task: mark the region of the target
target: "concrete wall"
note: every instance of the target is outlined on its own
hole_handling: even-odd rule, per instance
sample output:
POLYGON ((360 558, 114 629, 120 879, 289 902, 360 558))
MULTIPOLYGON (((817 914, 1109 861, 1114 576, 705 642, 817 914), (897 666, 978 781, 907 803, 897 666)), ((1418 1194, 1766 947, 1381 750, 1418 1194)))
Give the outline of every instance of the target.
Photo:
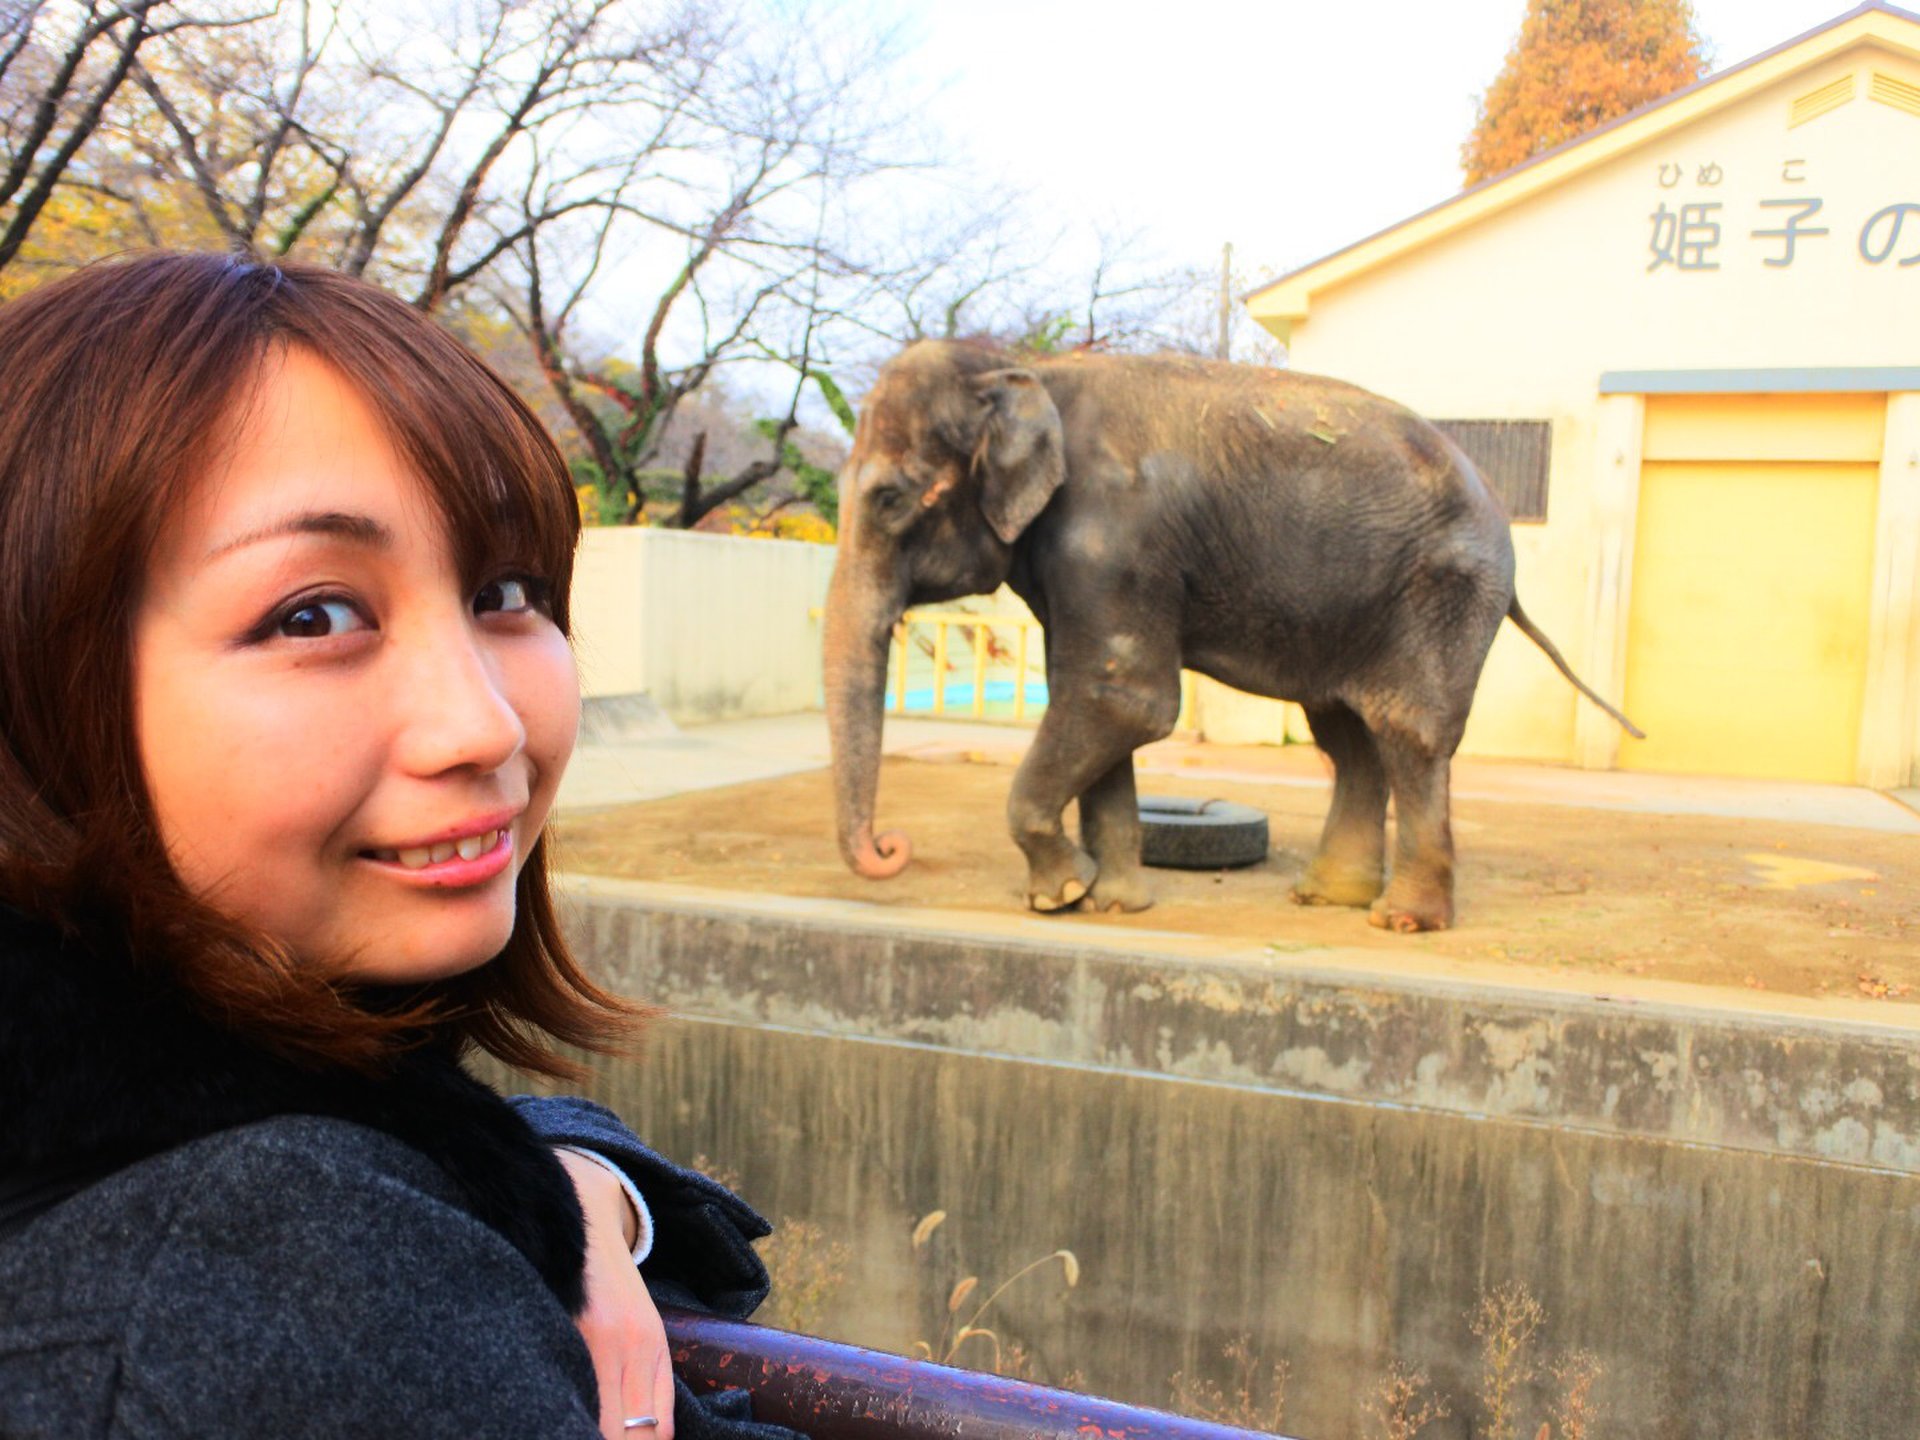
POLYGON ((590 527, 584 534, 576 568, 573 596, 575 643, 584 693, 592 698, 645 692, 677 722, 688 723, 815 708, 819 702, 819 629, 809 612, 823 603, 834 555, 832 548, 800 542, 708 535, 648 528, 590 527))
MULTIPOLYGON (((1125 954, 1096 946, 1097 926, 919 913, 908 928, 866 906, 691 893, 621 881, 574 884, 574 929, 596 975, 672 1010, 639 1064, 599 1065, 594 1089, 668 1153, 727 1166, 769 1215, 810 1221, 854 1249, 846 1287, 823 1331, 895 1350, 938 1335, 950 1286, 968 1273, 991 1285, 1058 1246, 1075 1251, 1085 1278, 1070 1294, 1052 1272, 1020 1284, 992 1319, 1052 1379, 1077 1369, 1090 1390, 1165 1406, 1175 1370, 1232 1385, 1221 1347, 1244 1334, 1260 1363, 1290 1362, 1286 1432, 1326 1440, 1369 1434, 1363 1406, 1394 1360, 1426 1367, 1456 1412, 1427 1437, 1485 1433, 1468 1312, 1483 1292, 1517 1279, 1545 1306, 1540 1355, 1584 1347, 1604 1364, 1597 1433, 1658 1437, 1777 1435, 1858 1440, 1911 1434, 1911 1378, 1920 1362, 1920 1304, 1907 1273, 1920 1245, 1920 1040, 1844 1004, 1742 1016, 1676 1000, 1657 986, 1606 1001, 1561 990, 1461 983, 1331 951, 1282 956, 1142 934, 1125 954), (907 1243, 914 1220, 939 1207, 950 1217, 924 1252, 907 1243)), ((1519 1434, 1533 1434, 1552 1394, 1545 1379, 1525 1391, 1519 1434)))
MULTIPOLYGON (((573 595, 574 639, 584 695, 594 699, 646 694, 676 722, 687 723, 815 709, 820 705, 819 626, 810 613, 823 605, 836 551, 830 546, 632 527, 589 527, 577 556, 573 595)), ((1242 694, 1203 677, 1193 676, 1193 701, 1183 721, 1200 735, 1225 743, 1276 743, 1311 740, 1300 708, 1242 694)), ((1024 603, 1005 589, 935 609, 1028 616, 1024 603)), ((1037 642, 1031 664, 1041 674, 1044 651, 1037 642)), ((951 678, 964 682, 970 673, 964 665, 951 678)))

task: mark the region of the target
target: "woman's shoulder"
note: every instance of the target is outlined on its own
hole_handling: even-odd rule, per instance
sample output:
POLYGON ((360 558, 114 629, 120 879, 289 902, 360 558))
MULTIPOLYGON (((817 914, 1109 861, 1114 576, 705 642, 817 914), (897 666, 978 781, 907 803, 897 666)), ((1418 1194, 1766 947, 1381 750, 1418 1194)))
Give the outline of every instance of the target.
POLYGON ((431 1160, 389 1135, 352 1122, 316 1116, 281 1116, 207 1136, 122 1171, 40 1218, 11 1250, 30 1254, 17 1297, 40 1294, 41 1314, 14 1314, 27 1333, 69 1334, 81 1315, 92 1315, 93 1339, 117 1351, 120 1409, 150 1412, 163 1426, 191 1434, 304 1433, 322 1413, 332 1433, 591 1434, 591 1364, 569 1317, 519 1251, 461 1207, 452 1183, 431 1160))
POLYGON ((51 1257, 119 1239, 123 1259, 146 1265, 140 1254, 196 1243, 209 1228, 219 1230, 229 1248, 243 1249, 291 1226, 300 1227, 311 1250, 352 1239, 351 1229, 373 1218, 400 1227, 464 1218, 452 1182, 429 1158, 389 1134, 353 1121, 318 1115, 281 1115, 225 1129, 181 1144, 96 1179, 32 1223, 11 1249, 51 1257))
POLYGON ((209 1186, 222 1190, 224 1203, 243 1202, 251 1196, 266 1204, 297 1203, 297 1197, 281 1193, 274 1182, 305 1180, 314 1184, 395 1187, 432 1206, 454 1203, 458 1193, 445 1172, 423 1153, 388 1132, 348 1119, 318 1114, 280 1114, 202 1136, 148 1162, 158 1167, 157 1181, 187 1179, 195 1193, 209 1186))

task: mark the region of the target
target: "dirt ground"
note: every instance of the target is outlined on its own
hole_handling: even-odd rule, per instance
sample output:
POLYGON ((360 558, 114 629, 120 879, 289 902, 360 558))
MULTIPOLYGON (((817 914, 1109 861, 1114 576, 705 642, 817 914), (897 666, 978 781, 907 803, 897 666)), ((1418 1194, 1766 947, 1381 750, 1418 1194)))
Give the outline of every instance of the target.
MULTIPOLYGON (((1142 774, 1143 793, 1225 798, 1258 807, 1270 815, 1272 853, 1258 866, 1227 872, 1153 871, 1159 903, 1137 916, 1077 916, 1097 924, 1207 934, 1290 950, 1334 946, 1435 953, 1464 959, 1769 990, 1792 995, 1870 997, 1897 1003, 1920 1003, 1920 841, 1912 836, 1760 820, 1649 815, 1459 798, 1453 806, 1458 863, 1456 929, 1403 938, 1372 929, 1361 911, 1296 907, 1287 890, 1315 846, 1329 794, 1322 788, 1174 774, 1142 774)), ((901 906, 1010 912, 1022 908, 1024 866, 1002 818, 1012 772, 1005 758, 974 754, 932 759, 888 758, 881 774, 879 822, 907 830, 916 850, 910 868, 889 883, 866 882, 846 871, 833 840, 829 776, 816 772, 562 818, 558 859, 566 869, 664 882, 901 906)))

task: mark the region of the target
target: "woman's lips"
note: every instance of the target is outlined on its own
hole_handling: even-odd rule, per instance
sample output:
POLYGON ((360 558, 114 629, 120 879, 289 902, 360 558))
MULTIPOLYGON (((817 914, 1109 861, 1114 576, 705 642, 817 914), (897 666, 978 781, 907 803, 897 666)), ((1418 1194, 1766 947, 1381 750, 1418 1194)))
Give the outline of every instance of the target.
POLYGON ((364 853, 363 858, 405 881, 436 888, 455 888, 480 884, 497 876, 510 865, 514 847, 511 826, 502 826, 482 833, 425 846, 396 849, 376 849, 364 853))

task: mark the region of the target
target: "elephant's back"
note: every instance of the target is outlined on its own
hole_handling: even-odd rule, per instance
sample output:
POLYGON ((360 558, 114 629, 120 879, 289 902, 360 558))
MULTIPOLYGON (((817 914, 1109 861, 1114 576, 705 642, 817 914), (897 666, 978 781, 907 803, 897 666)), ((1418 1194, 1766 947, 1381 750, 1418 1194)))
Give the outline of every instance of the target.
POLYGON ((1149 484, 1158 476, 1180 476, 1210 489, 1244 487, 1321 492, 1350 504, 1409 508, 1429 521, 1434 510, 1497 516, 1497 504, 1468 458, 1437 428, 1405 406, 1352 383, 1306 372, 1177 356, 1083 355, 1051 362, 1040 370, 1069 434, 1069 443, 1093 441, 1103 454, 1149 484))

